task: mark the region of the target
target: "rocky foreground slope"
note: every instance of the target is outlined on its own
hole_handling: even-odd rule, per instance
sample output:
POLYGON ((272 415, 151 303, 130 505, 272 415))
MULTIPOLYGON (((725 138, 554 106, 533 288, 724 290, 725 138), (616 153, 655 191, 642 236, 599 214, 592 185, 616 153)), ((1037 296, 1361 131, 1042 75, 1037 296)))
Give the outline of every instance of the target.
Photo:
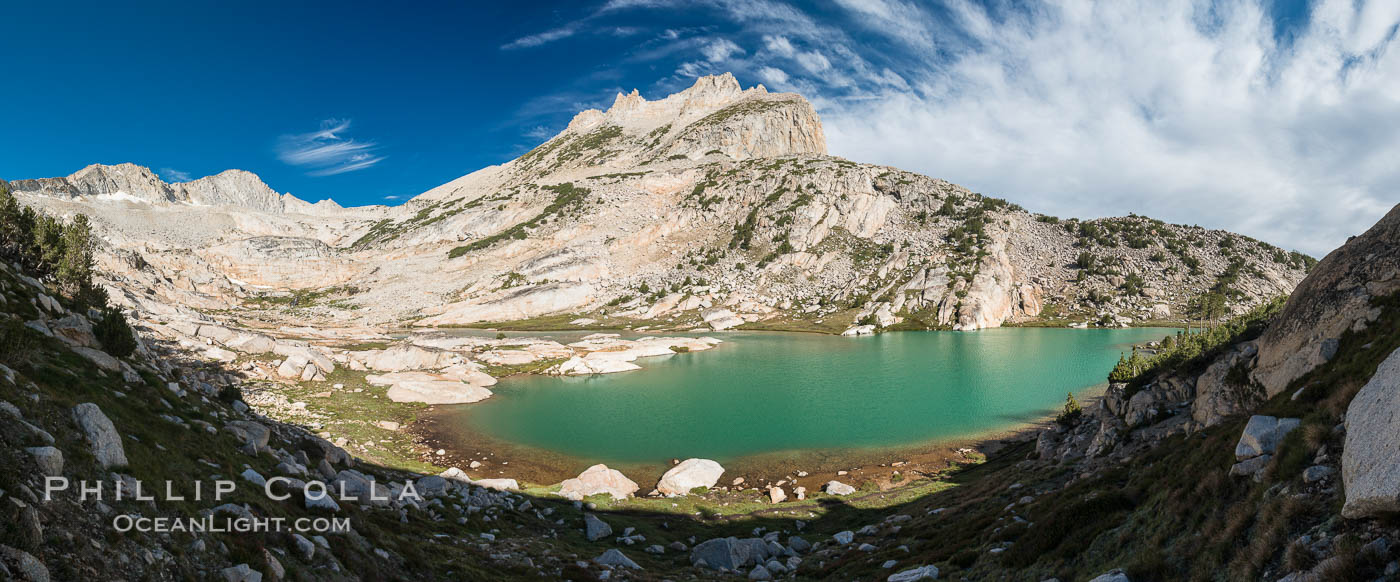
POLYGON ((25 203, 60 215, 87 213, 109 244, 101 255, 116 300, 143 313, 186 319, 215 311, 267 307, 261 299, 306 295, 294 305, 275 301, 260 315, 279 323, 335 320, 340 325, 464 325, 509 322, 526 327, 790 328, 861 332, 879 329, 976 329, 1023 322, 1106 324, 1215 318, 1240 312, 1296 286, 1311 259, 1238 235, 1138 217, 1060 221, 931 177, 827 156, 821 123, 811 105, 796 95, 741 88, 731 75, 701 78, 689 89, 657 101, 621 94, 607 111, 582 111, 563 132, 515 160, 450 181, 398 207, 341 208, 330 200, 312 204, 275 192, 250 173, 233 170, 190 182, 169 185, 137 165, 91 166, 65 178, 12 181, 9 186, 25 203))
MULTIPOLYGON (((725 468, 699 459, 678 464, 656 484, 657 497, 637 497, 643 485, 600 465, 554 487, 530 488, 509 479, 469 478, 466 470, 419 464, 412 469, 381 466, 344 447, 370 452, 386 443, 334 443, 313 433, 325 419, 304 416, 286 424, 249 407, 245 373, 202 360, 208 344, 169 342, 146 332, 129 358, 112 357, 92 331, 92 315, 15 265, 0 265, 4 315, 0 335, 0 578, 35 581, 92 579, 341 580, 663 580, 804 579, 912 581, 944 579, 1065 580, 1394 580, 1400 577, 1394 516, 1400 511, 1400 457, 1393 437, 1400 432, 1400 296, 1393 288, 1400 249, 1400 206, 1374 228, 1327 257, 1281 309, 1263 309, 1203 336, 1211 341, 1180 356, 1165 344, 1087 410, 1069 411, 1039 437, 996 442, 944 470, 905 474, 885 484, 830 482, 820 491, 802 491, 783 480, 762 489, 718 483, 725 468), (1313 342, 1314 330, 1338 330, 1318 357, 1282 376, 1257 357, 1276 346, 1313 342), (311 525, 306 530, 237 531, 235 524, 263 518, 311 525), (217 525, 159 533, 140 528, 182 519, 210 519, 217 525), (221 479, 237 486, 220 498, 211 493, 221 479), (128 493, 142 486, 142 497, 117 496, 118 482, 128 493), (83 496, 78 484, 101 489, 83 496)), ((314 376, 331 364, 308 346, 210 326, 206 337, 240 345, 264 342, 314 376)), ((386 368, 409 360, 444 357, 439 351, 365 347, 346 360, 386 368)), ((338 398, 368 402, 380 393, 331 389, 338 398)))

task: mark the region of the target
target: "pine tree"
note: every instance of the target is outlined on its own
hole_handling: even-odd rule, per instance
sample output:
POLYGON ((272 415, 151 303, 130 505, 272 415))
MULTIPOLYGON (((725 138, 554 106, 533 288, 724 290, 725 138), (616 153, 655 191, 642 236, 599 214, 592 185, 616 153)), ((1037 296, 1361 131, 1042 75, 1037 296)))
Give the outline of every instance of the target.
POLYGON ((1067 397, 1062 412, 1055 420, 1062 425, 1071 425, 1077 422, 1082 415, 1083 411, 1082 407, 1077 401, 1072 393, 1067 393, 1067 397))
POLYGON ((94 326, 94 334, 101 343, 105 351, 115 357, 124 358, 131 355, 138 348, 133 332, 120 311, 113 308, 103 308, 101 317, 94 326))
POLYGON ((63 251, 56 267, 55 275, 61 292, 78 302, 81 308, 95 307, 100 308, 105 307, 106 300, 105 291, 92 284, 94 260, 94 243, 89 221, 85 215, 79 214, 63 229, 63 251))

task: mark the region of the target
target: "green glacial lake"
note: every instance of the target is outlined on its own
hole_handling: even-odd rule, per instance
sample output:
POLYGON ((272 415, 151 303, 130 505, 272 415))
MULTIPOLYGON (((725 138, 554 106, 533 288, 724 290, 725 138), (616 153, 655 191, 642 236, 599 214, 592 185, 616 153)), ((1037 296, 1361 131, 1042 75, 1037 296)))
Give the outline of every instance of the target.
POLYGON ((970 436, 1009 427, 1053 413, 1063 404, 1067 391, 1079 394, 1101 384, 1121 353, 1133 343, 1163 338, 1171 329, 1088 329, 1007 328, 972 332, 903 332, 856 338, 803 334, 755 332, 715 334, 726 342, 709 351, 637 360, 644 370, 588 377, 523 376, 505 379, 494 388, 497 395, 481 403, 456 407, 445 414, 444 424, 472 434, 590 461, 622 463, 653 462, 671 458, 703 457, 722 461, 755 454, 840 448, 889 447, 970 436))

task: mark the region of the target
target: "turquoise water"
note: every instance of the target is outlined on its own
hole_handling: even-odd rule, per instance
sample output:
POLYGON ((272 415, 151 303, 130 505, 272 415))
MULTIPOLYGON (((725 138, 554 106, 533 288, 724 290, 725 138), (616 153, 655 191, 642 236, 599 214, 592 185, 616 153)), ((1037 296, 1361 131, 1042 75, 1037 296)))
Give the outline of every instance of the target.
POLYGON ((644 370, 599 376, 567 378, 532 376, 506 378, 494 388, 497 395, 481 403, 458 407, 447 414, 446 425, 514 444, 525 445, 591 461, 644 462, 701 456, 722 461, 752 454, 834 448, 897 446, 932 440, 962 437, 1004 428, 1054 412, 1063 404, 1067 392, 1079 393, 1102 383, 1121 353, 1133 343, 1161 339, 1170 329, 1087 329, 1007 328, 972 332, 898 332, 858 338, 763 332, 719 334, 726 343, 708 351, 637 360, 644 370))

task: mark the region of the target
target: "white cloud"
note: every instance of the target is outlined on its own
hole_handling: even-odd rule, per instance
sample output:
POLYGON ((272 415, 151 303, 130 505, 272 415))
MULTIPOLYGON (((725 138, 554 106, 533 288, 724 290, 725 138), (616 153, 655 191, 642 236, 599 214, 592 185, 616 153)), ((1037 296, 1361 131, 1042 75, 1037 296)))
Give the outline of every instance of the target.
POLYGON ((193 178, 189 173, 168 167, 163 167, 157 172, 168 182, 172 183, 187 182, 193 178))
POLYGON ((529 138, 543 141, 553 136, 558 132, 542 125, 537 125, 525 131, 523 135, 529 138))
POLYGON ((375 153, 378 148, 374 142, 361 142, 343 136, 350 126, 350 120, 327 119, 323 121, 319 130, 307 133, 282 135, 278 140, 277 157, 286 164, 305 168, 309 176, 329 176, 368 168, 385 159, 375 153))
POLYGON ((1313 8, 1313 20, 1288 44, 1276 42, 1266 9, 1253 0, 1228 1, 1213 7, 1185 0, 1096 2, 1067 0, 1054 6, 1038 6, 1028 17, 997 21, 972 4, 958 4, 956 14, 971 43, 955 60, 902 70, 912 89, 873 92, 874 99, 830 100, 822 112, 832 153, 857 160, 886 163, 944 178, 989 194, 1007 197, 1035 210, 1070 216, 1104 216, 1136 212, 1175 221, 1231 229, 1320 256, 1369 226, 1400 199, 1400 110, 1393 96, 1400 94, 1400 61, 1394 31, 1400 16, 1393 2, 1322 0, 1313 8))
POLYGON ((920 8, 914 4, 897 0, 836 0, 837 4, 856 15, 863 24, 871 30, 899 41, 913 48, 926 51, 934 49, 935 45, 930 25, 930 17, 920 8))
POLYGON ((757 72, 760 78, 767 84, 776 87, 782 87, 787 85, 789 81, 789 75, 784 71, 775 67, 765 66, 760 68, 757 72))
POLYGON ((735 54, 744 54, 745 51, 735 43, 727 39, 720 38, 710 42, 703 47, 701 51, 708 61, 712 63, 717 63, 725 61, 735 54))
POLYGON ((509 50, 538 47, 552 42, 573 36, 577 31, 577 27, 574 23, 566 26, 549 30, 547 31, 518 38, 511 42, 501 46, 501 50, 509 50))

